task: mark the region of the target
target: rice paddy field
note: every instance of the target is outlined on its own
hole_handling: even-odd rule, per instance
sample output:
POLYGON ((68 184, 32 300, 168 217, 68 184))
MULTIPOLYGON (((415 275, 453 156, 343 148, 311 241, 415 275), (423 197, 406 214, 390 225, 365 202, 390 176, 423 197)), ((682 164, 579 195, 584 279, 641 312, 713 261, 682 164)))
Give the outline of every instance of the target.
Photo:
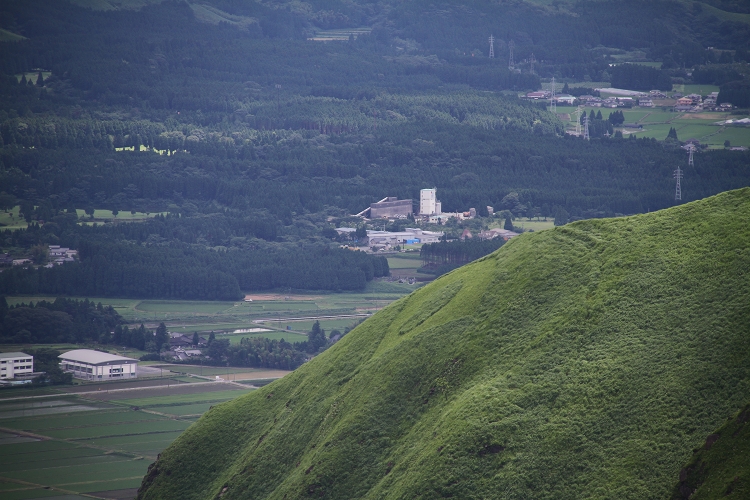
MULTIPOLYGON (((417 286, 393 282, 380 281, 369 283, 365 291, 357 293, 264 293, 248 294, 246 298, 251 301, 228 302, 224 301, 178 301, 125 299, 89 297, 90 300, 114 307, 131 326, 143 323, 149 328, 155 328, 161 321, 166 324, 170 332, 191 334, 196 331, 202 334, 215 333, 231 333, 237 330, 262 327, 268 330, 263 336, 271 335, 291 341, 297 340, 295 331, 306 332, 310 329, 300 323, 301 318, 312 323, 317 317, 341 316, 341 322, 336 318, 321 318, 321 325, 328 330, 335 328, 341 329, 353 321, 350 316, 375 312, 414 290, 417 286)), ((55 296, 7 296, 8 305, 35 302, 42 300, 55 301, 55 296)), ((409 260, 405 263, 414 270, 419 266, 418 253, 414 253, 416 260, 409 260)))
MULTIPOLYGON (((74 387, 31 389, 24 388, 0 390, 0 497, 4 500, 27 500, 41 498, 73 500, 88 498, 133 498, 148 465, 155 461, 156 456, 211 407, 251 391, 252 387, 234 383, 210 382, 195 377, 193 383, 180 382, 181 377, 172 377, 170 386, 156 385, 149 381, 100 383, 74 387)), ((263 377, 280 374, 243 369, 243 375, 263 377)), ((210 367, 207 371, 221 370, 210 367)))
MULTIPOLYGON (((724 112, 718 112, 686 113, 667 111, 657 108, 649 110, 643 109, 619 109, 624 115, 625 123, 641 125, 643 128, 625 127, 621 129, 625 136, 647 137, 664 141, 671 127, 676 129, 679 140, 697 139, 710 149, 723 149, 725 141, 729 140, 731 146, 739 146, 750 147, 750 127, 742 127, 724 126, 718 123, 730 119, 743 117, 724 112)), ((614 109, 583 107, 586 113, 601 111, 602 116, 605 120, 614 109)), ((575 108, 570 107, 567 125, 569 130, 575 128, 575 108)), ((712 86, 695 86, 685 85, 687 93, 699 91, 698 87, 704 88, 703 94, 706 87, 712 88, 712 86)), ((558 115, 566 112, 569 107, 558 107, 558 115)))

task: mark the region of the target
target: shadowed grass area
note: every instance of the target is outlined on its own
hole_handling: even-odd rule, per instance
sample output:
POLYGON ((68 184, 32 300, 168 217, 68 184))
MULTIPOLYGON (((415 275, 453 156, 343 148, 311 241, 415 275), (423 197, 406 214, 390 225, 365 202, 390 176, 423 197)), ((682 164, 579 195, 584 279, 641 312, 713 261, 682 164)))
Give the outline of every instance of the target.
POLYGON ((689 464, 680 471, 680 481, 673 491, 672 500, 707 500, 729 498, 750 498, 750 403, 721 427, 707 437, 705 442, 695 453, 689 464))
POLYGON ((659 212, 609 220, 589 220, 515 238, 491 255, 448 274, 377 313, 327 351, 280 380, 233 401, 215 406, 165 451, 144 479, 139 498, 304 498, 510 498, 561 499, 600 498, 636 499, 668 497, 680 469, 709 433, 746 403, 749 391, 750 259, 750 187, 659 212))

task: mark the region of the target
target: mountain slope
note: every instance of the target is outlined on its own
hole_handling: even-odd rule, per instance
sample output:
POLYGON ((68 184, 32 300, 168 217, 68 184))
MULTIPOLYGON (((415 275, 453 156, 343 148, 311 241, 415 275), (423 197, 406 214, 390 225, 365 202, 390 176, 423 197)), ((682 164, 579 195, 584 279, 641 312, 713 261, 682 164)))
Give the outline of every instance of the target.
POLYGON ((234 401, 214 407, 165 451, 144 479, 139 498, 443 498, 642 499, 667 497, 680 469, 709 433, 744 404, 750 391, 750 281, 747 273, 750 268, 750 189, 746 188, 659 212, 620 219, 585 221, 514 239, 494 254, 453 272, 374 315, 335 346, 280 381, 234 401))
POLYGON ((727 498, 731 499, 748 498, 750 494, 750 426, 750 403, 736 415, 729 419, 723 426, 707 437, 704 445, 698 449, 688 465, 680 471, 680 480, 672 494, 672 500, 703 500, 727 498))

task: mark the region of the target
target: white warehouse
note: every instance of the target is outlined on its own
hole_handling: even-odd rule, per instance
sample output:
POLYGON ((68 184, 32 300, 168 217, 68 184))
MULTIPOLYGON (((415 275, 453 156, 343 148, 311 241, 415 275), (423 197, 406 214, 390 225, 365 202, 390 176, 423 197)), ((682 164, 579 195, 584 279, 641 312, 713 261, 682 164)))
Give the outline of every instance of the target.
POLYGON ((0 353, 0 379, 11 379, 29 375, 33 373, 33 356, 20 352, 9 352, 5 353, 0 353))
POLYGON ((93 350, 83 349, 69 351, 60 355, 60 366, 63 371, 72 373, 74 377, 87 380, 103 380, 129 379, 137 377, 137 366, 138 360, 93 350))

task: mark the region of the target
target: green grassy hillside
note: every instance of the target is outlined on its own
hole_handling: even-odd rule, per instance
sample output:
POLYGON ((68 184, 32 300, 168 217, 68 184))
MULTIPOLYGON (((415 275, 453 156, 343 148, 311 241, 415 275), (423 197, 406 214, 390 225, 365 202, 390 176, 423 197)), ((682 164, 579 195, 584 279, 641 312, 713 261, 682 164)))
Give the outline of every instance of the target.
POLYGON ((746 188, 659 212, 620 219, 584 221, 513 239, 496 253, 450 273, 374 315, 335 346, 285 378, 251 394, 213 408, 166 450, 144 479, 139 498, 414 498, 655 499, 668 497, 680 470, 709 434, 746 403, 750 392, 750 278, 750 189, 746 188))
POLYGON ((672 500, 701 500, 750 498, 750 422, 750 403, 715 432, 708 436, 703 446, 694 450, 696 452, 689 464, 680 471, 680 480, 671 496, 672 500))

